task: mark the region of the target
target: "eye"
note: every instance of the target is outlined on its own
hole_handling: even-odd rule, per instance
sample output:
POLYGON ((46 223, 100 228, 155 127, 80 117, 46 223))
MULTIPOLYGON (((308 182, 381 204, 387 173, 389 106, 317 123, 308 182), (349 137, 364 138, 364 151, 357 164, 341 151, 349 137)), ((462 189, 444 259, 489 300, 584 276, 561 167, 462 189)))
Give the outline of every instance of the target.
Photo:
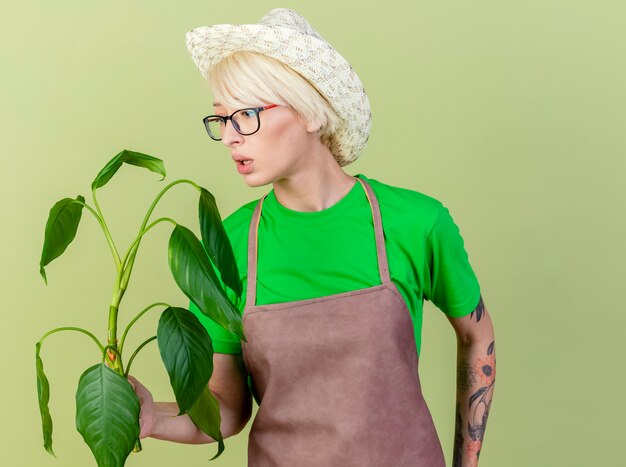
POLYGON ((256 111, 253 109, 246 109, 241 111, 241 116, 245 118, 255 118, 256 116, 256 111))
POLYGON ((217 117, 213 117, 206 120, 209 124, 213 124, 218 123, 221 125, 225 124, 224 123, 224 120, 221 118, 217 117))

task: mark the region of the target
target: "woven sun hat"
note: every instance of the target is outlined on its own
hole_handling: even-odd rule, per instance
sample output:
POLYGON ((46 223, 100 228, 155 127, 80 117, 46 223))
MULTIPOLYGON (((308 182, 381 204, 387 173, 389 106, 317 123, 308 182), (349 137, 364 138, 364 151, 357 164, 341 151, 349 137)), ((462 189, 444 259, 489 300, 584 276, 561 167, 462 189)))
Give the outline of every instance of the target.
POLYGON ((284 8, 276 8, 269 11, 256 24, 221 24, 198 27, 186 33, 186 43, 191 57, 205 79, 209 69, 227 55, 236 51, 253 51, 269 56, 287 65, 302 75, 325 97, 340 117, 347 123, 337 136, 341 150, 340 156, 335 156, 340 166, 348 165, 356 159, 367 144, 371 127, 371 109, 368 97, 360 79, 346 59, 341 55, 296 11, 284 8))

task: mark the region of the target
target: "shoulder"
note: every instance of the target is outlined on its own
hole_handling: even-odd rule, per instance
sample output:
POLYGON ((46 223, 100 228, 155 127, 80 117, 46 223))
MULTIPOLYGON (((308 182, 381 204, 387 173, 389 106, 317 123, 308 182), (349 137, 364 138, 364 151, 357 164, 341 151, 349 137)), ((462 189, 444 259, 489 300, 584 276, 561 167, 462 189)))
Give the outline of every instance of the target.
POLYGON ((223 226, 230 241, 235 247, 237 243, 243 242, 247 245, 247 238, 249 231, 249 226, 254 210, 260 199, 260 198, 248 202, 244 204, 222 220, 223 226))
POLYGON ((223 221, 224 226, 226 230, 236 230, 240 228, 245 224, 249 224, 253 213, 257 203, 258 203, 259 199, 257 199, 246 203, 227 216, 223 221))
POLYGON ((389 184, 376 179, 359 174, 359 178, 365 179, 371 186, 379 202, 382 217, 402 220, 403 223, 409 223, 415 227, 419 227, 428 231, 435 223, 442 212, 446 209, 441 201, 429 195, 419 191, 389 184))

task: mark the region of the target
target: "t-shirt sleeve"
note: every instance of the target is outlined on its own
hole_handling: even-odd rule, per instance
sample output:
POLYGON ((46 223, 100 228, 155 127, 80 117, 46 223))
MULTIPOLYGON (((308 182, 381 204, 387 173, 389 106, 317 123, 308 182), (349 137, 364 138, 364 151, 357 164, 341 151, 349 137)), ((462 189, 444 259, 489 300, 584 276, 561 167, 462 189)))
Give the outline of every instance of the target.
POLYGON ((426 257, 428 264, 429 275, 424 293, 426 299, 429 300, 448 316, 459 317, 469 314, 478 305, 481 293, 479 283, 470 263, 459 228, 455 223, 448 209, 443 205, 427 238, 426 245, 426 257))

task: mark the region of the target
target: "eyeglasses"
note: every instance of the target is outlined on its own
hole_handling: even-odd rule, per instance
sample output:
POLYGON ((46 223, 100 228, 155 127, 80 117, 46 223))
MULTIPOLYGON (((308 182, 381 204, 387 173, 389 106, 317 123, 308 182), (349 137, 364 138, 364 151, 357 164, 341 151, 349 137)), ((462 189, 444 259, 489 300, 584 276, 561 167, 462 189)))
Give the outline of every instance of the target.
POLYGON ((276 103, 262 107, 241 109, 234 112, 229 116, 210 115, 204 118, 203 122, 208 133, 211 138, 216 141, 221 141, 223 132, 226 126, 227 121, 230 120, 235 130, 242 135, 246 136, 256 133, 260 127, 260 122, 259 113, 264 110, 270 109, 278 106, 276 103))

